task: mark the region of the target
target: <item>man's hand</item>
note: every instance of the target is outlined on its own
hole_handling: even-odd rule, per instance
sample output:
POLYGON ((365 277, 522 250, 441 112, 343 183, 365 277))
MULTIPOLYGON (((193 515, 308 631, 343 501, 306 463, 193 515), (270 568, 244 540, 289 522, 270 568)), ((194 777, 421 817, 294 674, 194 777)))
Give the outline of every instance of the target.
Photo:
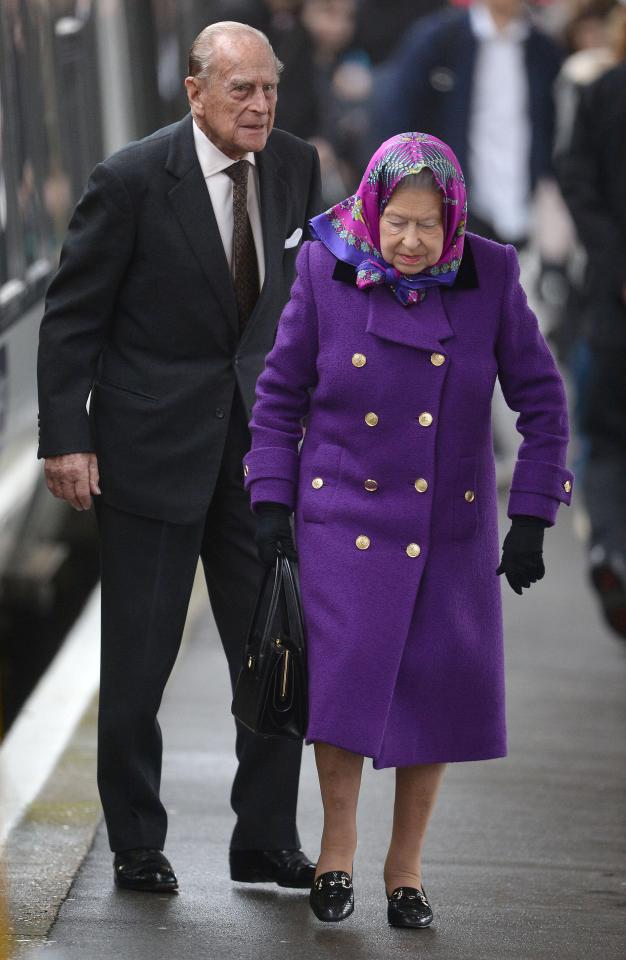
POLYGON ((94 453, 73 453, 45 459, 45 473, 47 485, 54 496, 65 500, 76 510, 89 510, 92 502, 91 496, 101 494, 99 486, 99 475, 97 458, 94 453))

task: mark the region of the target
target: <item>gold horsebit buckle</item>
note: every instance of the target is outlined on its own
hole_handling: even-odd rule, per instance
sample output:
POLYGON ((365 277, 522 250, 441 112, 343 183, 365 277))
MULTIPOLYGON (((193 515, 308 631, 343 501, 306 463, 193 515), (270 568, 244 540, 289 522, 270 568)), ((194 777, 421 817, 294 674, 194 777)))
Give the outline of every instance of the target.
POLYGON ((325 885, 332 887, 337 886, 341 886, 347 889, 351 889, 352 883, 350 879, 346 876, 342 876, 339 880, 325 880, 321 877, 316 881, 315 886, 318 891, 325 885))
POLYGON ((410 892, 411 888, 405 888, 401 887, 394 891, 390 898, 393 900, 400 900, 404 897, 408 900, 418 899, 425 905, 429 904, 425 895, 420 891, 410 892))

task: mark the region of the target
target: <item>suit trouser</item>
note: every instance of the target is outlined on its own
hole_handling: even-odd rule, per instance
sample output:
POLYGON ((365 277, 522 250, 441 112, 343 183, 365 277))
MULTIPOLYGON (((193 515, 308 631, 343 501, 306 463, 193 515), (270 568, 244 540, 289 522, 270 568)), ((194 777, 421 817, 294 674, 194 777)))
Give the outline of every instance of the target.
MULTIPOLYGON (((255 522, 243 484, 242 458, 251 443, 242 404, 236 397, 216 488, 205 519, 200 523, 180 525, 122 512, 101 501, 97 508, 100 532, 102 591, 102 649, 98 747, 98 783, 112 851, 144 847, 164 849, 168 817, 159 797, 163 740, 157 717, 163 691, 178 654, 198 557, 202 559, 211 606, 228 662, 232 684, 237 680, 244 640, 263 572, 254 543, 255 522)), ((231 841, 231 848, 278 849, 300 847, 295 820, 301 753, 299 742, 259 738, 237 723, 236 746, 238 765, 230 801, 237 818, 231 841)))
POLYGON ((584 492, 591 525, 591 546, 602 545, 609 556, 616 555, 626 561, 626 347, 600 347, 592 345, 590 351, 590 371, 581 426, 589 441, 589 451, 584 473, 584 492))

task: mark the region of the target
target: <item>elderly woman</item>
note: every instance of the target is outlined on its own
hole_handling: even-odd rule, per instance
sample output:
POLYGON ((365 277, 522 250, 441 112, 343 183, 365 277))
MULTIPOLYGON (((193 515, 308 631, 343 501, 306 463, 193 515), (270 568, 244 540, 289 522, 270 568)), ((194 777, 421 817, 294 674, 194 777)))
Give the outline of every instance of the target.
POLYGON ((425 832, 446 763, 502 757, 506 753, 501 602, 497 573, 504 573, 516 593, 543 576, 542 531, 554 523, 559 502, 569 503, 573 477, 566 468, 567 418, 563 385, 521 287, 516 250, 465 232, 466 198, 463 176, 452 150, 433 136, 409 132, 384 142, 371 160, 356 194, 311 221, 316 240, 303 245, 298 258, 298 275, 258 386, 252 422, 253 445, 243 468, 259 522, 257 537, 262 557, 270 562, 278 546, 293 551, 288 517, 293 510, 308 644, 310 715, 306 741, 314 743, 324 811, 324 830, 310 905, 320 921, 344 920, 353 910, 352 866, 356 845, 356 812, 363 757, 373 758, 374 768, 397 768, 393 830, 384 868, 389 923, 396 926, 424 927, 434 918, 423 888, 420 857, 425 832), (489 408, 497 376, 509 406, 520 413, 517 425, 523 439, 511 486, 508 514, 512 521, 498 569, 497 501, 489 408))

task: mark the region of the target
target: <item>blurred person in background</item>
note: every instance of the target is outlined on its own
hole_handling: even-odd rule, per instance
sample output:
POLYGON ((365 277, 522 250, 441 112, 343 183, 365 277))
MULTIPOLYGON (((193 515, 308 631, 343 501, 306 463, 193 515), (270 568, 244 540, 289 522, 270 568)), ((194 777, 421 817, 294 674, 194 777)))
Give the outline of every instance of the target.
POLYGON ((356 38, 356 45, 366 52, 374 66, 383 65, 392 54, 408 28, 419 18, 432 13, 438 9, 447 6, 447 0, 360 0, 357 13, 356 38))
POLYGON ((370 98, 372 90, 372 71, 368 55, 355 46, 358 5, 356 0, 303 0, 302 21, 310 37, 313 53, 314 69, 311 80, 318 102, 318 123, 309 133, 327 161, 327 167, 322 169, 322 175, 330 189, 323 198, 326 203, 329 199, 329 193, 338 191, 341 197, 356 185, 365 162, 371 121, 370 110, 370 98))
POLYGON ((583 484, 590 525, 590 575, 607 622, 621 637, 626 637, 626 173, 626 9, 622 4, 617 30, 617 54, 621 61, 581 91, 569 142, 561 144, 555 159, 560 184, 587 257, 587 263, 582 310, 591 361, 581 424, 588 440, 588 455, 583 484))
POLYGON ((529 237, 531 198, 540 178, 551 176, 554 127, 553 85, 560 66, 561 54, 555 42, 532 24, 522 0, 487 0, 472 5, 469 10, 446 10, 417 21, 393 58, 391 84, 378 108, 378 130, 383 136, 398 129, 428 129, 451 145, 466 173, 471 199, 468 227, 481 235, 521 247, 529 237))
MULTIPOLYGON (((472 4, 468 10, 446 9, 417 21, 390 62, 390 76, 377 105, 378 124, 382 136, 399 129, 427 129, 448 143, 456 153, 467 178, 470 197, 467 226, 477 234, 521 248, 527 244, 531 227, 531 204, 538 184, 552 176, 552 155, 554 123, 552 88, 560 63, 560 53, 554 41, 532 24, 523 0, 486 0, 472 4)), ((511 416, 498 390, 492 410, 499 486, 507 487, 514 464, 515 451, 510 441, 511 416)))
MULTIPOLYGON (((51 492, 81 511, 95 504, 101 542, 102 652, 98 732, 98 781, 118 886, 137 891, 172 892, 179 884, 164 851, 168 816, 160 797, 162 738, 157 716, 164 688, 178 653, 198 559, 202 560, 210 602, 234 684, 239 673, 243 644, 264 571, 254 545, 256 526, 243 485, 242 459, 250 444, 248 423, 257 375, 273 342, 278 316, 289 295, 298 247, 310 217, 319 209, 319 165, 313 147, 273 126, 280 64, 265 36, 248 26, 227 22, 204 29, 192 44, 185 84, 191 113, 176 123, 126 147, 96 166, 70 223, 57 273, 49 288, 41 327, 38 366, 40 409, 39 448, 51 492)), ((301 851, 295 817, 302 745, 294 741, 268 741, 237 725, 237 767, 230 800, 237 818, 230 845, 230 878, 245 882, 272 882, 291 887, 310 887, 314 866, 301 851)))
MULTIPOLYGON (((618 0, 578 0, 574 5, 562 31, 568 54, 557 77, 554 88, 556 109, 555 155, 560 154, 569 144, 580 95, 584 88, 617 63, 614 36, 615 15, 619 10, 618 0)), ((584 249, 577 239, 574 226, 567 211, 569 223, 560 264, 561 295, 557 300, 552 326, 551 338, 563 362, 570 366, 576 380, 582 379, 577 390, 579 399, 583 398, 587 363, 581 305, 585 267, 584 249)), ((553 230, 554 210, 547 210, 538 223, 538 235, 544 236, 553 230)), ((544 274, 543 301, 551 300, 545 286, 551 275, 544 274)), ((560 280, 555 271, 552 278, 557 284, 560 280)))

